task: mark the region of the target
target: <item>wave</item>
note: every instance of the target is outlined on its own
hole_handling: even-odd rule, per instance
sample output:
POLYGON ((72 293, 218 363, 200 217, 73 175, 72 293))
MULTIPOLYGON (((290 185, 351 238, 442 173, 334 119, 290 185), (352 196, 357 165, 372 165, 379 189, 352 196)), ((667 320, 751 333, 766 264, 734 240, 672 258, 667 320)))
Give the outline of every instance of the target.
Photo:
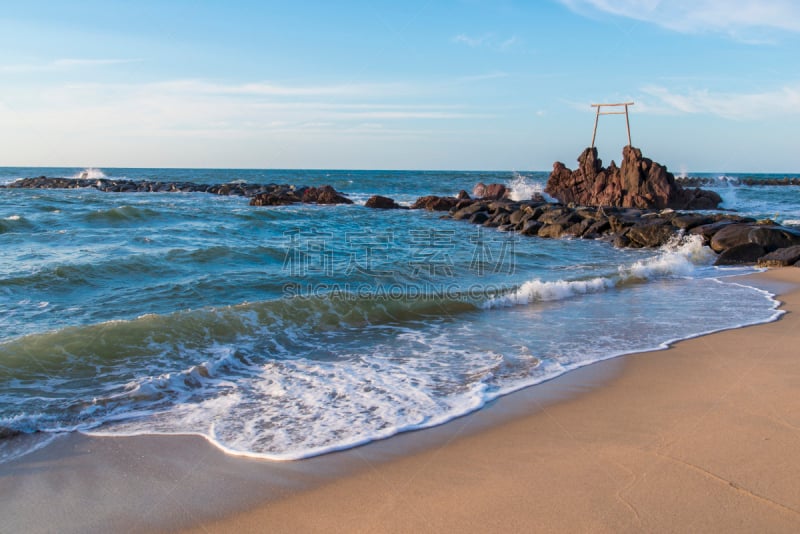
POLYGON ((87 167, 73 175, 72 178, 79 179, 98 179, 107 178, 107 176, 102 170, 95 168, 91 167, 87 167))
POLYGON ((515 201, 525 201, 540 196, 548 200, 554 200, 544 192, 544 184, 532 178, 523 175, 515 171, 511 180, 507 182, 506 187, 510 192, 509 197, 515 201))
POLYGON ((94 211, 84 216, 86 221, 94 223, 100 222, 109 223, 137 222, 162 218, 166 216, 163 212, 153 209, 125 205, 107 209, 94 211))
POLYGON ((488 309, 500 306, 525 305, 535 302, 561 300, 591 293, 600 292, 627 284, 661 277, 680 276, 691 276, 698 266, 708 266, 712 264, 716 256, 703 242, 701 236, 677 236, 659 249, 658 255, 637 261, 627 266, 620 266, 617 273, 583 280, 566 280, 544 281, 538 278, 524 283, 514 290, 484 302, 483 307, 488 309))

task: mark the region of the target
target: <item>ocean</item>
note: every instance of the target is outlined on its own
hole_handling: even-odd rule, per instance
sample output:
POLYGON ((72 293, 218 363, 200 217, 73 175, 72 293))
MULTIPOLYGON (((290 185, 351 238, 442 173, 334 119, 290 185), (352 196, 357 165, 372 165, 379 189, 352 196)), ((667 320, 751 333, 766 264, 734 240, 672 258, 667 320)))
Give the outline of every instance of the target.
MULTIPOLYGON (((774 296, 743 284, 735 276, 753 268, 714 268, 714 254, 695 237, 682 237, 657 250, 616 249, 606 242, 580 239, 549 240, 499 232, 420 210, 372 210, 362 205, 373 193, 388 196, 407 206, 423 194, 453 195, 478 183, 505 183, 519 200, 543 189, 548 173, 524 172, 0 168, 0 184, 30 176, 116 178, 219 183, 235 181, 333 186, 354 200, 355 205, 250 207, 246 198, 194 193, 105 193, 94 190, 0 190, 0 437, 0 461, 7 461, 75 431, 96 435, 196 434, 229 453, 275 460, 295 460, 382 439, 401 432, 440 424, 478 409, 498 397, 598 361, 629 353, 667 347, 673 341, 778 318, 774 296)), ((710 175, 728 210, 800 227, 799 186, 737 185, 736 178, 774 179, 772 175, 710 175)))

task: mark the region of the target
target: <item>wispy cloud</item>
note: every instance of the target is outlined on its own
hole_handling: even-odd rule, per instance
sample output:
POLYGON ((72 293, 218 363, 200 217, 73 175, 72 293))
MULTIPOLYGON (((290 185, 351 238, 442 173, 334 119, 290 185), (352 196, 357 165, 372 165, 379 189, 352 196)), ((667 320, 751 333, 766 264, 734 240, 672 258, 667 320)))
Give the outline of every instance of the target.
POLYGON ((63 58, 47 62, 20 64, 0 65, 0 72, 11 73, 42 72, 65 71, 81 68, 88 68, 139 62, 143 60, 137 58, 117 59, 63 58))
POLYGON ((508 51, 520 45, 522 41, 518 36, 514 35, 507 37, 499 37, 492 33, 488 33, 478 36, 472 36, 462 33, 452 38, 452 42, 465 45, 474 48, 485 48, 497 51, 508 51))
POLYGON ((750 34, 758 30, 781 30, 800 33, 800 3, 795 0, 558 0, 564 5, 576 13, 589 16, 600 13, 604 13, 651 23, 675 31, 686 33, 716 32, 725 33, 741 41, 759 44, 770 41, 750 34))
POLYGON ((714 92, 707 90, 694 90, 680 93, 661 86, 647 86, 641 89, 645 95, 655 98, 657 102, 647 111, 692 114, 703 114, 714 115, 729 119, 744 120, 795 115, 800 114, 800 84, 767 91, 747 93, 734 93, 714 92))

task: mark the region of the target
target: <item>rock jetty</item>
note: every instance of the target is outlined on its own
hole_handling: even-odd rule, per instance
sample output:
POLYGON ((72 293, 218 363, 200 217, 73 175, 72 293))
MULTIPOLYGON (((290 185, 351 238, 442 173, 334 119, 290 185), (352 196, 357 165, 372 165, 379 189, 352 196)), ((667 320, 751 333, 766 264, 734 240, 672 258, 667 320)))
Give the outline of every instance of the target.
POLYGON ((666 209, 696 210, 715 209, 721 202, 721 198, 716 192, 699 189, 687 189, 676 182, 674 176, 662 165, 642 156, 641 150, 630 145, 623 148, 623 158, 620 168, 613 161, 605 169, 595 147, 586 148, 578 158, 579 167, 573 171, 560 162, 555 162, 544 192, 566 204, 572 203, 585 206, 598 206, 649 209, 666 209))
POLYGON ((605 240, 620 248, 652 248, 664 245, 676 236, 697 235, 718 254, 716 265, 755 264, 768 266, 796 264, 800 259, 800 231, 777 224, 769 219, 760 221, 728 213, 704 214, 667 209, 646 209, 631 207, 604 207, 567 205, 534 200, 524 201, 477 199, 427 196, 421 198, 414 204, 417 208, 447 212, 446 217, 529 236, 544 238, 580 238, 605 240))
POLYGON ((251 198, 250 204, 258 206, 275 205, 283 205, 295 203, 340 204, 349 204, 353 202, 329 185, 318 187, 309 187, 284 184, 253 184, 241 182, 233 182, 221 184, 203 184, 188 182, 113 179, 61 178, 41 176, 30 178, 24 178, 0 187, 11 189, 71 189, 90 188, 109 193, 136 193, 159 192, 165 193, 182 192, 186 193, 197 192, 230 196, 239 196, 251 198))

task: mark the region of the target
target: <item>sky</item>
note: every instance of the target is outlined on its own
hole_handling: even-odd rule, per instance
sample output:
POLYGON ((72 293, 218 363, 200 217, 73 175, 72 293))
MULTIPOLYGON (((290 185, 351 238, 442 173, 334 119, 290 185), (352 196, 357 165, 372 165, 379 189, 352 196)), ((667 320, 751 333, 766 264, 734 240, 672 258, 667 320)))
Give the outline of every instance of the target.
MULTIPOLYGON (((114 0, 90 1, 0 0, 0 166, 521 170, 550 170, 557 159, 574 168, 577 155, 590 144, 595 115, 590 103, 630 102, 632 144, 674 172, 800 172, 800 2, 789 0, 447 0, 288 1, 114 0)), ((597 139, 601 159, 619 161, 626 138, 624 116, 600 116, 597 139)))

